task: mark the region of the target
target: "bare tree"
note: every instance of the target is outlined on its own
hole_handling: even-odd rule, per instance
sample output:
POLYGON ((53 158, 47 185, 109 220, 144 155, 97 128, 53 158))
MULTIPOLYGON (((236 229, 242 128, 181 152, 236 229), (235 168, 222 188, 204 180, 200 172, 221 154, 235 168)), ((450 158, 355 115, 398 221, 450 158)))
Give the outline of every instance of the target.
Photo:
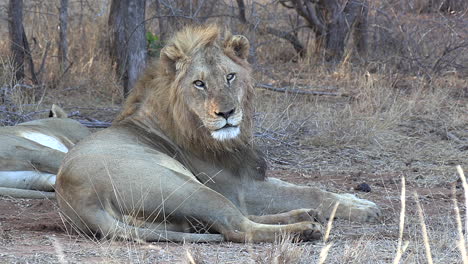
POLYGON ((167 19, 164 18, 161 11, 162 9, 162 5, 161 5, 159 0, 156 0, 155 3, 156 13, 158 14, 158 18, 159 34, 160 34, 159 38, 162 42, 166 40, 168 36, 166 35, 168 34, 167 29, 167 19))
POLYGON ((203 24, 211 15, 212 17, 215 8, 220 6, 220 1, 214 0, 155 0, 155 6, 158 17, 160 40, 164 42, 173 32, 177 32, 186 25, 195 24, 203 24))
POLYGON ((23 42, 24 31, 22 22, 23 20, 23 0, 10 0, 8 8, 8 20, 10 41, 10 46, 13 58, 13 63, 16 69, 16 80, 22 80, 24 77, 24 66, 25 50, 23 46, 24 40, 23 42))
POLYGON ((352 35, 356 50, 361 57, 365 57, 367 52, 367 33, 368 21, 367 23, 368 5, 362 0, 280 0, 280 3, 287 8, 295 9, 298 14, 305 19, 309 28, 313 30, 316 38, 315 43, 316 53, 323 53, 328 61, 340 61, 343 57, 347 43, 352 35))
POLYGON ((305 49, 296 34, 278 29, 276 27, 272 27, 264 25, 257 25, 247 20, 246 13, 246 8, 244 0, 236 0, 238 7, 239 11, 238 18, 240 22, 246 25, 251 29, 257 30, 261 33, 266 33, 283 39, 289 42, 301 57, 305 55, 305 49))
POLYGON ((110 35, 109 37, 110 51, 111 58, 116 66, 117 73, 120 77, 123 83, 123 88, 124 96, 126 96, 135 83, 139 75, 145 66, 147 57, 145 31, 145 10, 146 0, 112 0, 108 23, 110 35))
POLYGON ((68 15, 68 5, 69 1, 67 0, 61 0, 61 3, 59 11, 59 29, 58 52, 58 57, 61 69, 64 70, 67 68, 68 64, 67 49, 68 49, 67 38, 68 15))

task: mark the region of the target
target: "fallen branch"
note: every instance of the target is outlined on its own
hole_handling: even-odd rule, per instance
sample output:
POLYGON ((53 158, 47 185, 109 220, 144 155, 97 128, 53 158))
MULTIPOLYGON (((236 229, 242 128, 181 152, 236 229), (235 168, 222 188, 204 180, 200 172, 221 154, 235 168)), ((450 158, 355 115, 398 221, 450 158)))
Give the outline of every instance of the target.
POLYGON ((96 120, 92 121, 82 120, 78 120, 79 122, 89 128, 106 128, 111 126, 111 122, 100 121, 96 120))
POLYGON ((6 115, 6 118, 0 119, 0 125, 6 125, 11 126, 16 125, 20 123, 28 121, 33 120, 35 115, 42 114, 42 113, 50 111, 51 110, 41 110, 25 113, 24 113, 6 110, 4 106, 0 106, 0 117, 6 115))
POLYGON ((313 91, 298 89, 287 87, 285 87, 281 88, 266 84, 256 84, 256 87, 262 88, 268 90, 284 93, 301 94, 311 95, 318 96, 333 96, 346 97, 350 97, 350 95, 348 94, 331 92, 319 91, 313 91))
POLYGON ((119 107, 113 108, 107 107, 109 108, 97 107, 84 107, 72 106, 70 107, 62 107, 65 109, 70 109, 87 110, 103 111, 114 112, 119 112, 123 109, 119 107))
MULTIPOLYGON (((83 118, 85 119, 78 119, 79 122, 89 128, 106 128, 111 126, 112 122, 101 121, 90 117, 84 116, 81 114, 79 110, 78 110, 71 112, 68 116, 69 118, 74 117, 83 118)), ((84 109, 99 110, 97 109, 104 110, 108 110, 110 109, 103 108, 99 108, 79 107, 67 107, 70 109, 84 109)))

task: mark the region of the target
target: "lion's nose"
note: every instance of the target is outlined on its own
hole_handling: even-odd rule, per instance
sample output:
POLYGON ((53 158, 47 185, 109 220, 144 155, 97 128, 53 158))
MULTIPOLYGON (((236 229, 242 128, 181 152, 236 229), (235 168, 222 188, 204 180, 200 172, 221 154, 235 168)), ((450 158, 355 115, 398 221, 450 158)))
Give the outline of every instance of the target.
POLYGON ((227 119, 234 114, 235 110, 235 108, 228 111, 216 112, 214 113, 218 116, 225 117, 223 118, 227 119))

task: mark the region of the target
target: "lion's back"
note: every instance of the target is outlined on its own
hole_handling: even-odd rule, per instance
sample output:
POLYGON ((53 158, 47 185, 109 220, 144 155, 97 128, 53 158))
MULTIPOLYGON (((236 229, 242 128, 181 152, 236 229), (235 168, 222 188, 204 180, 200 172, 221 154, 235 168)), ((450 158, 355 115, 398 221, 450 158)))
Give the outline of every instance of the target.
MULTIPOLYGON (((60 186, 66 182, 73 182, 69 184, 79 185, 102 181, 102 173, 116 177, 113 180, 125 182, 132 174, 138 174, 139 168, 152 167, 159 169, 156 167, 163 167, 181 173, 188 175, 193 176, 183 165, 173 158, 157 149, 151 144, 145 143, 144 136, 139 134, 135 131, 121 126, 104 129, 94 134, 80 142, 66 155, 57 178, 57 187, 61 188, 60 186), (86 180, 82 176, 83 172, 88 175, 86 180)), ((105 184, 108 184, 107 179, 105 184)))

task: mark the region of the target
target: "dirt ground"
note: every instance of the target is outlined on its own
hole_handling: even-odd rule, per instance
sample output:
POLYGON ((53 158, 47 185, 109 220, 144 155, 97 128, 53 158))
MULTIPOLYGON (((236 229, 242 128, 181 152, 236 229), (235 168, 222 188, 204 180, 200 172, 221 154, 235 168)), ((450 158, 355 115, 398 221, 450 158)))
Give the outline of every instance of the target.
MULTIPOLYGON (((348 263, 393 263, 398 248, 402 185, 402 178, 406 179, 406 206, 402 246, 404 250, 400 263, 433 263, 463 263, 457 244, 460 232, 457 228, 454 200, 458 202, 463 226, 468 219, 465 214, 467 205, 455 166, 460 164, 468 175, 468 115, 467 12, 454 10, 447 14, 439 12, 416 14, 416 10, 401 10, 403 1, 369 1, 369 53, 365 63, 354 63, 353 55, 338 65, 332 65, 312 53, 300 59, 287 41, 263 33, 262 24, 289 32, 291 25, 309 50, 316 49, 313 45, 313 31, 304 31, 292 24, 294 18, 277 7, 279 1, 244 1, 252 4, 252 14, 247 13, 259 27, 255 32, 225 16, 219 18, 219 23, 251 38, 252 64, 256 83, 287 89, 283 94, 257 88, 254 138, 267 158, 270 170, 267 175, 298 184, 317 186, 336 193, 350 193, 377 203, 383 210, 383 221, 373 224, 362 224, 341 220, 334 220, 329 240, 304 243, 279 242, 258 244, 237 244, 231 243, 203 244, 148 243, 124 241, 97 241, 69 231, 63 223, 55 200, 31 200, 0 197, 0 264, 7 263, 257 263, 261 264, 320 263, 320 257, 326 257, 325 263, 341 264, 348 263), (337 96, 313 96, 293 92, 296 88, 301 91, 330 93, 337 96), (366 183, 371 192, 356 190, 357 185, 366 183), (418 212, 417 200, 422 205, 422 214, 418 212), (428 235, 425 242, 423 226, 428 235)), ((6 111, 0 113, 0 124, 10 125, 45 116, 51 103, 60 104, 74 119, 91 122, 110 123, 121 110, 123 99, 119 75, 110 61, 106 37, 108 21, 106 5, 111 1, 72 1, 69 28, 69 67, 64 72, 57 62, 55 45, 49 50, 49 43, 57 34, 57 21, 50 16, 57 12, 57 1, 25 1, 24 26, 31 45, 32 56, 40 74, 42 85, 11 85, 15 70, 9 63, 9 38, 0 39, 0 91, 12 98, 0 103, 6 111), (33 98, 31 88, 43 92, 41 99, 33 98)), ((147 20, 148 32, 160 33, 160 19, 147 20)), ((0 17, 7 17, 6 0, 0 1, 0 17)), ((147 11, 147 16, 160 11, 158 7, 147 11)), ((0 31, 6 28, 6 19, 1 21, 0 31)), ((233 15, 237 16, 237 8, 230 8, 233 15)), ((232 4, 236 1, 213 1, 232 4)), ((222 14, 230 11, 220 7, 222 14)))
MULTIPOLYGON (((358 120, 337 116, 319 116, 327 111, 345 105, 342 101, 328 101, 321 99, 320 103, 281 95, 260 93, 262 103, 257 107, 255 136, 258 144, 266 155, 270 169, 267 175, 298 184, 317 186, 330 191, 341 193, 352 193, 362 198, 376 202, 383 209, 383 220, 378 224, 362 224, 341 220, 334 221, 329 240, 304 243, 294 243, 285 242, 258 244, 235 244, 231 243, 207 244, 143 243, 124 241, 96 241, 67 231, 59 216, 56 200, 29 200, 0 197, 0 263, 228 263, 318 263, 320 255, 330 245, 326 263, 392 263, 397 251, 401 202, 401 178, 406 178, 406 208, 403 241, 405 248, 401 263, 427 263, 426 249, 421 227, 425 222, 433 263, 461 263, 460 253, 457 247, 458 235, 452 191, 454 185, 464 224, 465 205, 463 192, 455 166, 460 164, 467 172, 468 166, 468 131, 466 115, 459 114, 455 122, 448 126, 445 115, 428 117, 420 115, 403 119, 390 127, 368 134, 360 135, 362 131, 373 131, 373 127, 360 128, 358 120), (302 114, 308 107, 315 109, 314 114, 305 118, 292 116, 288 113, 302 114), (423 210, 423 220, 419 217, 414 192, 418 193, 423 210), (365 183, 371 188, 370 193, 356 190, 357 185, 365 183), (457 140, 446 137, 454 134, 457 140)), ((91 117, 103 121, 111 121, 119 111, 118 107, 96 108, 91 100, 78 101, 74 100, 63 106, 77 118, 91 117)), ((72 92, 54 95, 55 100, 65 102, 67 98, 82 98, 72 92)), ((454 113, 466 112, 466 107, 459 110, 455 109, 454 113)))
MULTIPOLYGON (((124 241, 94 241, 75 234, 69 234, 61 220, 55 200, 41 200, 15 199, 3 197, 0 201, 0 263, 176 263, 188 263, 187 253, 194 258, 197 263, 274 263, 272 258, 299 250, 301 263, 315 263, 325 243, 321 241, 310 243, 287 244, 285 249, 281 249, 281 244, 252 244, 248 245, 228 243, 211 244, 140 243, 124 241)), ((330 263, 337 259, 341 263, 389 263, 394 258, 398 234, 398 218, 400 207, 400 184, 399 175, 389 174, 375 174, 371 175, 342 173, 331 177, 322 177, 317 174, 302 173, 278 169, 270 171, 268 175, 299 184, 326 186, 329 190, 354 193, 360 197, 377 202, 383 208, 384 218, 379 224, 358 224, 340 220, 334 222, 330 240, 333 244, 329 257, 330 263), (367 193, 354 189, 360 183, 367 183, 371 188, 371 192, 367 193), (387 245, 379 250, 379 244, 387 245), (395 245, 388 248, 388 243, 395 245)), ((424 209, 427 225, 434 242, 443 241, 454 243, 457 234, 451 231, 446 235, 444 226, 453 221, 446 217, 453 215, 453 202, 451 198, 451 182, 438 188, 428 187, 418 187, 412 182, 407 183, 408 210, 407 214, 409 219, 407 239, 420 244, 421 238, 410 237, 413 232, 419 237, 419 223, 416 219, 414 201, 411 197, 413 191, 417 191, 424 209), (445 235, 452 237, 452 241, 446 240, 445 235)), ((440 250, 438 244, 433 252, 437 254, 444 253, 441 257, 444 261, 452 260, 444 263, 455 263, 458 253, 454 245, 447 245, 440 250)), ((409 248, 408 263, 424 262, 424 252, 416 244, 409 248)))
MULTIPOLYGON (((335 143, 340 137, 339 130, 352 131, 354 120, 343 130, 340 126, 324 128, 314 125, 326 119, 322 117, 308 117, 307 122, 277 119, 280 123, 270 122, 266 114, 275 109, 263 109, 261 104, 256 115, 257 128, 255 132, 257 142, 267 157, 270 169, 267 175, 298 184, 317 186, 330 191, 341 193, 352 193, 362 198, 376 202, 383 209, 383 220, 378 224, 362 224, 341 220, 334 220, 329 240, 304 243, 293 243, 285 242, 257 244, 237 244, 231 243, 209 244, 144 243, 124 241, 96 241, 68 231, 60 218, 56 200, 31 200, 0 197, 0 263, 217 263, 318 263, 320 255, 330 245, 326 263, 391 263, 396 255, 399 233, 399 220, 401 204, 401 178, 406 178, 406 207, 403 243, 406 247, 401 263, 427 263, 426 249, 421 229, 422 223, 426 225, 433 263, 462 263, 457 245, 458 235, 452 192, 454 188, 464 222, 465 206, 463 192, 455 166, 460 164, 467 172, 468 158, 466 139, 468 134, 466 117, 460 116, 460 125, 450 127, 450 132, 462 140, 455 141, 445 137, 443 126, 431 119, 404 120, 391 128, 363 138, 369 141, 360 142, 359 134, 344 134, 345 138, 354 135, 353 142, 335 143), (423 220, 419 217, 414 192, 418 193, 423 210, 423 220), (356 190, 357 186, 365 183, 371 188, 370 193, 356 190), (330 132, 336 133, 330 137, 330 132)), ((118 113, 119 109, 104 108, 93 111, 92 103, 84 104, 77 117, 90 116, 99 120, 109 121, 118 113)), ((73 101, 66 110, 72 112, 77 109, 72 106, 81 104, 73 101)), ((293 103, 290 110, 300 114, 302 108, 294 109, 293 103)), ((344 122, 347 118, 341 118, 336 122, 344 122)), ((263 102, 267 106, 276 104, 263 102)), ((59 96, 58 101, 66 99, 59 96)), ((261 95, 264 100, 269 97, 261 95)), ((332 107, 338 104, 334 101, 332 107)))

